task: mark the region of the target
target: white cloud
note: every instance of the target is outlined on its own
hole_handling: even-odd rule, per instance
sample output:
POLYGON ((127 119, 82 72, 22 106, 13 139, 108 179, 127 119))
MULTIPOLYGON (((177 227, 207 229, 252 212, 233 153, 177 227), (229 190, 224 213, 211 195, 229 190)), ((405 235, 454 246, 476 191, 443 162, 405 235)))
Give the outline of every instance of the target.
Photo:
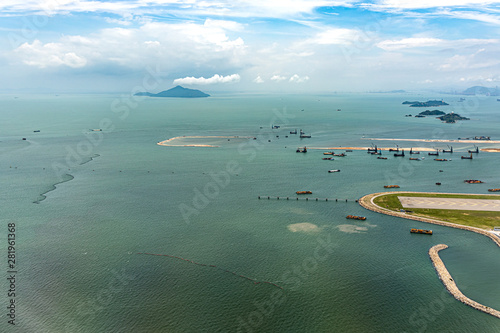
POLYGON ((361 33, 357 30, 353 29, 339 28, 331 28, 324 31, 317 33, 314 37, 307 40, 306 43, 325 45, 340 45, 351 44, 357 40, 361 37, 361 33))
POLYGON ((286 77, 278 75, 273 75, 270 79, 270 80, 278 82, 288 79, 286 77))
POLYGON ((428 8, 451 7, 474 7, 499 3, 499 1, 477 0, 383 0, 377 2, 372 6, 375 6, 398 9, 421 9, 428 8))
POLYGON ((104 29, 88 36, 68 35, 49 43, 43 43, 37 40, 31 43, 25 43, 14 50, 14 54, 11 57, 12 62, 20 61, 26 64, 42 68, 60 66, 79 67, 97 65, 107 66, 111 64, 122 66, 134 69, 142 69, 149 65, 160 66, 166 70, 177 70, 187 68, 193 69, 208 65, 219 70, 233 70, 240 66, 240 59, 245 53, 245 44, 241 37, 229 38, 222 26, 239 27, 228 22, 212 21, 199 24, 189 22, 185 23, 168 23, 148 22, 137 28, 118 28, 104 29))
POLYGON ((467 47, 484 45, 491 44, 496 44, 500 43, 500 39, 471 39, 451 40, 447 40, 435 38, 417 37, 413 38, 405 38, 397 40, 387 40, 377 43, 376 46, 387 51, 395 51, 405 49, 415 48, 430 47, 439 47, 440 49, 447 48, 462 48, 467 47))
POLYGON ((252 81, 255 83, 262 83, 265 81, 260 77, 262 76, 258 76, 252 81))
POLYGON ((300 77, 299 75, 295 74, 291 77, 290 76, 289 82, 301 83, 309 80, 309 78, 308 76, 300 77))
POLYGON ((192 77, 188 77, 176 79, 172 82, 176 85, 182 85, 180 84, 189 85, 197 84, 200 85, 204 85, 220 83, 226 83, 239 82, 241 77, 237 74, 234 74, 226 76, 221 76, 217 74, 209 78, 200 77, 198 78, 192 77))
POLYGON ((43 45, 40 41, 36 40, 32 44, 26 43, 23 44, 15 50, 15 53, 23 56, 23 62, 28 65, 41 68, 61 66, 67 66, 73 68, 77 68, 84 67, 87 63, 86 57, 80 56, 73 52, 65 50, 62 44, 56 43, 48 43, 43 45))

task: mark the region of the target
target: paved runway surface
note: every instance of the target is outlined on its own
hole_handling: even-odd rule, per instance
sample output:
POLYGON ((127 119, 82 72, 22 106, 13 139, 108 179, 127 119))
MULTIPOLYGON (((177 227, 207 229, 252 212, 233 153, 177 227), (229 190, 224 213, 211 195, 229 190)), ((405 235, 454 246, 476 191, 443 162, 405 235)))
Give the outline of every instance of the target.
POLYGON ((421 208, 436 209, 459 210, 468 210, 491 211, 500 211, 500 200, 471 199, 442 198, 414 197, 408 197, 400 196, 398 198, 404 208, 421 208))

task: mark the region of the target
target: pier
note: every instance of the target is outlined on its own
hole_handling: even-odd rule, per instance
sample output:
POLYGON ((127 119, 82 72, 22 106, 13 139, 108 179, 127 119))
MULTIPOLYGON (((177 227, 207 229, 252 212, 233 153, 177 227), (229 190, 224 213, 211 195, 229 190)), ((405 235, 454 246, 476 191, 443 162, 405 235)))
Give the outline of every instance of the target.
POLYGON ((259 195, 258 198, 260 200, 289 200, 300 201, 298 200, 305 201, 324 201, 329 202, 327 201, 340 202, 358 202, 358 200, 356 199, 348 199, 328 198, 320 198, 302 197, 298 197, 278 196, 265 196, 259 195))
POLYGON ((454 298, 467 305, 478 310, 499 318, 500 318, 500 311, 494 309, 487 306, 481 304, 465 296, 459 289, 448 271, 445 266, 443 262, 440 258, 438 252, 444 249, 448 248, 448 246, 444 244, 439 244, 432 247, 428 252, 431 260, 436 271, 440 279, 443 283, 450 294, 454 295, 454 298))

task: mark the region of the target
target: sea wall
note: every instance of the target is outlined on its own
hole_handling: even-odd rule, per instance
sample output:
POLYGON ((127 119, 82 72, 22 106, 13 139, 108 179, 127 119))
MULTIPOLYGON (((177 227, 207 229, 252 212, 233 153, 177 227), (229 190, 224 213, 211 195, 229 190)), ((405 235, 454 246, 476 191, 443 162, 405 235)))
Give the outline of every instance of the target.
POLYGON ((411 215, 407 213, 399 212, 386 209, 375 204, 373 201, 376 197, 387 194, 410 193, 426 193, 433 194, 428 192, 421 192, 399 191, 401 192, 394 191, 389 192, 383 192, 371 194, 367 195, 363 197, 358 201, 361 206, 369 210, 388 215, 410 219, 422 222, 435 224, 450 227, 466 230, 478 233, 488 237, 491 239, 500 247, 500 238, 494 234, 485 230, 478 228, 441 221, 423 217, 411 215))
POLYGON ((472 300, 464 295, 459 289, 448 271, 445 266, 443 262, 440 258, 438 252, 444 249, 448 248, 448 246, 444 244, 439 244, 432 247, 428 252, 434 267, 441 281, 442 281, 446 288, 456 299, 469 306, 476 309, 499 318, 500 318, 500 311, 494 309, 483 305, 477 302, 472 300))

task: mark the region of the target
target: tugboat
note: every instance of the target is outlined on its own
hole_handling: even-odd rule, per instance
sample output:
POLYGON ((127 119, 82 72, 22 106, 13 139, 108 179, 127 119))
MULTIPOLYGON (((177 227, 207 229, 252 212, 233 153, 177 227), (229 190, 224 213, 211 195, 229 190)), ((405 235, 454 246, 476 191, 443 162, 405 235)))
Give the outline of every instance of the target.
POLYGON ((415 154, 420 154, 420 151, 414 151, 416 152, 412 151, 412 147, 410 150, 410 155, 415 154))
POLYGON ((411 230, 410 228, 410 233, 414 233, 425 234, 431 235, 433 234, 432 230, 418 229, 412 228, 411 230))
POLYGON ((295 193, 299 195, 306 194, 312 194, 312 191, 298 191, 295 193))

